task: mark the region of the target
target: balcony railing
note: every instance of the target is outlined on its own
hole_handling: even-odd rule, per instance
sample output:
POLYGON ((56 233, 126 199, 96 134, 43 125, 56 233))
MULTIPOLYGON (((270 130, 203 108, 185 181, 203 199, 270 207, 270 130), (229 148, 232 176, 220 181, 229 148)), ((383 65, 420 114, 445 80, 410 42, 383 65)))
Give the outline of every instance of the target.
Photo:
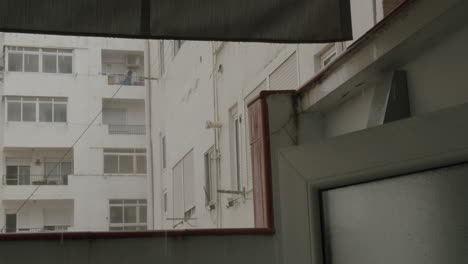
POLYGON ((50 176, 42 175, 21 175, 17 176, 5 175, 3 177, 3 184, 6 185, 68 185, 68 175, 59 176, 55 175, 48 175, 50 176))
POLYGON ((146 129, 145 125, 115 125, 109 124, 108 127, 108 133, 111 135, 118 135, 116 134, 125 135, 145 135, 146 133, 146 129))
POLYGON ((34 233, 53 232, 66 232, 70 226, 64 225, 60 225, 56 226, 47 226, 39 228, 10 228, 6 227, 5 230, 6 233, 34 233))
POLYGON ((125 74, 108 74, 108 84, 111 85, 120 85, 139 86, 144 86, 144 78, 140 76, 129 76, 125 74))

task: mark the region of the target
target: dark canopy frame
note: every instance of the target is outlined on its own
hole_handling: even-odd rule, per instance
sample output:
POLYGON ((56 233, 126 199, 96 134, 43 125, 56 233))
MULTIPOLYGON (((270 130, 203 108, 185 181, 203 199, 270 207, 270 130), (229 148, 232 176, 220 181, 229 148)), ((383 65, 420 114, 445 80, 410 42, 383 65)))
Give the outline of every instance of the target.
POLYGON ((90 36, 154 39, 213 40, 226 41, 244 41, 302 43, 316 43, 348 40, 352 38, 350 7, 349 0, 130 0, 1 0, 0 4, 0 31, 11 32, 90 36))

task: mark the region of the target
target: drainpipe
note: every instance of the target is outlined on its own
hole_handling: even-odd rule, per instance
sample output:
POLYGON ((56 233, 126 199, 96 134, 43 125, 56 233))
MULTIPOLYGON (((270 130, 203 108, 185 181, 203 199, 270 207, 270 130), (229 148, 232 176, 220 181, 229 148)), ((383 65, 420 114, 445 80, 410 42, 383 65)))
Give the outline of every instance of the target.
POLYGON ((151 211, 152 221, 147 221, 150 225, 150 229, 154 229, 155 223, 155 210, 154 203, 155 205, 154 182, 153 155, 152 128, 152 101, 151 103, 152 95, 152 87, 151 82, 153 78, 151 78, 151 51, 150 40, 146 40, 146 49, 147 59, 145 60, 146 64, 147 74, 148 78, 146 78, 145 83, 147 90, 146 96, 147 112, 147 126, 146 131, 148 148, 147 153, 147 166, 149 170, 149 176, 151 199, 151 211))
MULTIPOLYGON (((217 87, 217 83, 216 81, 217 77, 216 62, 217 52, 214 41, 211 42, 212 52, 212 64, 213 98, 213 117, 215 123, 219 122, 219 104, 217 87)), ((216 190, 220 190, 221 175, 220 164, 221 155, 220 150, 219 144, 220 134, 219 128, 214 128, 214 137, 216 161, 216 190)), ((218 192, 216 192, 216 204, 217 216, 216 220, 218 228, 222 228, 222 209, 221 200, 220 196, 218 192)))

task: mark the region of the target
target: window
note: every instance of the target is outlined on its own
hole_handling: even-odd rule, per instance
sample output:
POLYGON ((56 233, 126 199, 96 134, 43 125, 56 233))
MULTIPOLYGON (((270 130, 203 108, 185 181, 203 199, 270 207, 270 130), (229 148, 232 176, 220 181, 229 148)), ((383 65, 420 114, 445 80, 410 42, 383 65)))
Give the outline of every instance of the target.
POLYGON ((8 185, 29 185, 30 183, 30 166, 12 165, 8 165, 6 169, 6 180, 5 184, 8 185))
POLYGON ((193 150, 185 155, 173 168, 173 203, 174 207, 173 210, 174 218, 178 218, 187 220, 187 215, 189 215, 189 219, 195 212, 194 185, 194 167, 193 150))
POLYGON ((335 57, 336 57, 337 53, 335 46, 334 45, 332 46, 322 54, 320 56, 321 67, 323 68, 325 67, 332 62, 335 57))
POLYGON ((164 75, 165 69, 165 59, 164 40, 161 40, 159 44, 159 52, 160 70, 160 74, 161 76, 164 75))
POLYGON ((110 210, 109 225, 109 231, 135 230, 147 230, 147 203, 146 199, 142 199, 138 200, 133 199, 131 200, 127 199, 125 200, 110 200, 109 203, 110 210))
POLYGON ((217 190, 216 182, 217 168, 217 162, 216 151, 213 145, 204 155, 205 169, 205 184, 204 188, 205 194, 205 200, 206 206, 210 206, 214 206, 214 202, 216 198, 217 190))
POLYGON ((65 98, 20 97, 14 97, 10 96, 6 98, 6 103, 7 121, 34 122, 67 122, 67 99, 65 98))
POLYGON ((5 226, 5 231, 8 233, 13 233, 17 231, 17 216, 16 214, 12 214, 8 213, 4 215, 6 216, 5 226))
POLYGON ((166 138, 165 136, 161 136, 161 165, 162 169, 165 169, 166 167, 166 138))
POLYGON ((73 70, 72 63, 73 65, 73 50, 69 49, 60 49, 38 48, 16 47, 7 47, 8 70, 18 72, 34 72, 57 73, 71 74, 73 70))
POLYGON ((146 174, 146 149, 104 149, 104 174, 146 174))
POLYGON ((163 212, 166 213, 167 213, 168 207, 168 197, 167 190, 164 190, 163 193, 163 200, 162 198, 163 204, 163 212))
POLYGON ((182 40, 174 40, 173 43, 173 56, 175 57, 181 48, 184 43, 184 41, 182 40))
POLYGON ((44 175, 46 179, 47 183, 61 184, 65 184, 65 186, 68 182, 68 175, 72 174, 73 172, 72 162, 52 162, 48 161, 44 163, 45 174, 44 175))
POLYGON ((242 170, 241 161, 241 134, 242 136, 241 129, 241 115, 239 115, 237 109, 237 105, 232 107, 230 111, 230 128, 231 162, 231 182, 232 190, 237 191, 241 191, 241 168, 242 170))

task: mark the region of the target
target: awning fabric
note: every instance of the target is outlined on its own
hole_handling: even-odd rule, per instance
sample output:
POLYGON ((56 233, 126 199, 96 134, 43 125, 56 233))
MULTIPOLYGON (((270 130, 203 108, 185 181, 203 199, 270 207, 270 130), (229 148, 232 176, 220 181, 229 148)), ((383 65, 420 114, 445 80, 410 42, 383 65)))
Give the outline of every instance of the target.
POLYGON ((350 11, 350 0, 0 0, 0 31, 52 34, 123 37, 151 39, 172 39, 238 41, 286 42, 306 43, 328 42, 352 39, 350 11))

